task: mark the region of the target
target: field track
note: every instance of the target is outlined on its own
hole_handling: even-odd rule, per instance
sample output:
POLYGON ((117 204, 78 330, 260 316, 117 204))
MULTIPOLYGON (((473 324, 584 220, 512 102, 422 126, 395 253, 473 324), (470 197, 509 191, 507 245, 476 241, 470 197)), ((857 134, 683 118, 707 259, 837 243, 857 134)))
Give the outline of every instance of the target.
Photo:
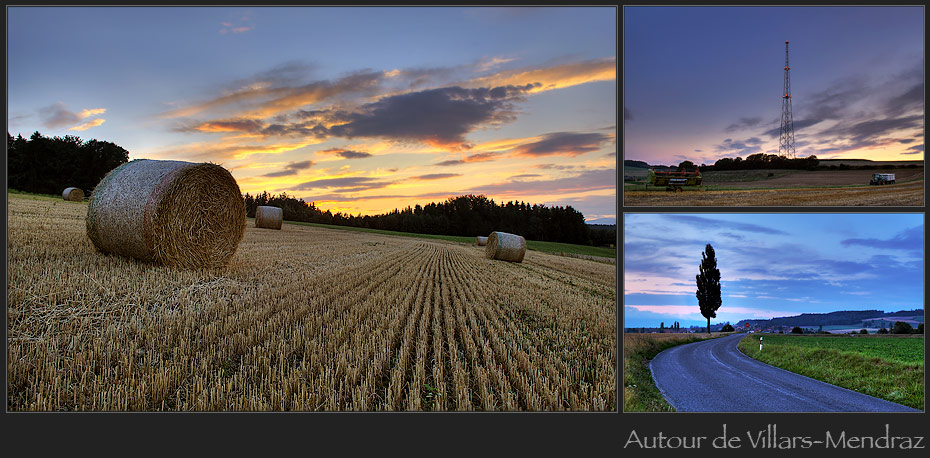
POLYGON ((285 224, 282 231, 256 229, 252 220, 229 267, 216 270, 182 270, 96 253, 85 231, 86 204, 9 195, 8 334, 8 410, 209 410, 616 410, 616 265, 529 251, 522 265, 484 259, 483 248, 456 243, 285 224))
POLYGON ((624 205, 633 206, 922 206, 924 202, 924 180, 919 181, 880 186, 836 188, 801 187, 777 189, 758 189, 715 191, 711 190, 675 193, 663 190, 655 191, 624 191, 624 205))

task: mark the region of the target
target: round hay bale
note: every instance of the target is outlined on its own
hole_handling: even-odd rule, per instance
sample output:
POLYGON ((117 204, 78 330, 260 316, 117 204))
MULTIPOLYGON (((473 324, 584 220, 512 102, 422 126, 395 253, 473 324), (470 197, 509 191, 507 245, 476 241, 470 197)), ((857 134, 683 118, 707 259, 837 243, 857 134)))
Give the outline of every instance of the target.
POLYGON ((279 230, 282 228, 283 218, 283 211, 280 207, 266 206, 257 206, 255 214, 255 226, 258 228, 266 228, 279 230))
POLYGON ((513 234, 501 232, 492 232, 488 237, 485 252, 486 258, 514 262, 522 262, 526 249, 525 239, 521 236, 513 234))
POLYGON ((486 246, 488 241, 488 237, 478 236, 476 238, 476 245, 479 246, 486 246))
POLYGON ((74 187, 65 188, 62 195, 64 200, 71 201, 83 201, 84 197, 84 193, 81 189, 74 187))
POLYGON ((216 164, 138 159, 124 164, 109 172, 96 187, 90 198, 86 220, 87 234, 98 250, 161 264, 195 268, 224 266, 230 260, 242 238, 246 226, 245 204, 236 181, 226 169, 216 164))

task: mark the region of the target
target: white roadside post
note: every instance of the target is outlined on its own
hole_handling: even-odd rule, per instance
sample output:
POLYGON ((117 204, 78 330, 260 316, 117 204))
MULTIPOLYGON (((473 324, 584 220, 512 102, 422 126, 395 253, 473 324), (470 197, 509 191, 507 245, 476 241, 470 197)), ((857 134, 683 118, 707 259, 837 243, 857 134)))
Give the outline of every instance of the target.
POLYGON ((762 351, 763 345, 763 336, 760 336, 760 352, 762 351))

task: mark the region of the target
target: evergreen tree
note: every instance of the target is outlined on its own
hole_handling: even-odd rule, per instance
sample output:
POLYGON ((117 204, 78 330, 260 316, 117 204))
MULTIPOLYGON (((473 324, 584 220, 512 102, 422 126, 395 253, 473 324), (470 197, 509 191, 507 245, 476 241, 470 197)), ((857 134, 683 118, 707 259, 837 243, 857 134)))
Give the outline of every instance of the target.
POLYGON ((700 273, 696 277, 697 288, 696 295, 698 300, 701 313, 707 320, 707 332, 710 333, 710 319, 716 317, 716 311, 722 304, 720 280, 720 273, 718 269, 714 251, 711 245, 707 243, 705 250, 702 254, 702 261, 699 268, 700 273))

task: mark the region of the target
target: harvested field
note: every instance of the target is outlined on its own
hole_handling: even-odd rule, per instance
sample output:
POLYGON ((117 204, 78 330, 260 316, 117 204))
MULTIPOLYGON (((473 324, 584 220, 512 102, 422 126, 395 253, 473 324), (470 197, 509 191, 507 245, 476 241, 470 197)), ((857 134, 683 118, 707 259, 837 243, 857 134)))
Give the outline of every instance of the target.
POLYGON ((837 188, 815 188, 759 189, 715 191, 711 190, 676 193, 664 191, 624 191, 624 204, 628 206, 920 206, 924 205, 924 184, 922 180, 892 185, 837 188))
MULTIPOLYGON (((855 186, 868 185, 871 176, 875 173, 895 173, 897 183, 918 181, 922 182, 924 177, 923 168, 917 168, 878 170, 799 171, 774 170, 753 172, 766 172, 754 180, 727 180, 727 174, 731 171, 717 172, 705 172, 704 177, 704 183, 708 185, 708 190, 713 190, 714 186, 721 187, 764 188, 783 188, 829 186, 855 186), (776 175, 771 178, 766 178, 767 173, 772 173, 776 175)), ((732 171, 736 172, 750 172, 748 171, 732 171)))
POLYGON ((148 411, 381 410, 616 410, 616 265, 530 251, 522 264, 485 260, 483 247, 451 242, 291 225, 281 232, 248 227, 235 255, 224 269, 180 269, 97 252, 85 234, 86 205, 8 194, 8 411, 137 410, 148 411))

